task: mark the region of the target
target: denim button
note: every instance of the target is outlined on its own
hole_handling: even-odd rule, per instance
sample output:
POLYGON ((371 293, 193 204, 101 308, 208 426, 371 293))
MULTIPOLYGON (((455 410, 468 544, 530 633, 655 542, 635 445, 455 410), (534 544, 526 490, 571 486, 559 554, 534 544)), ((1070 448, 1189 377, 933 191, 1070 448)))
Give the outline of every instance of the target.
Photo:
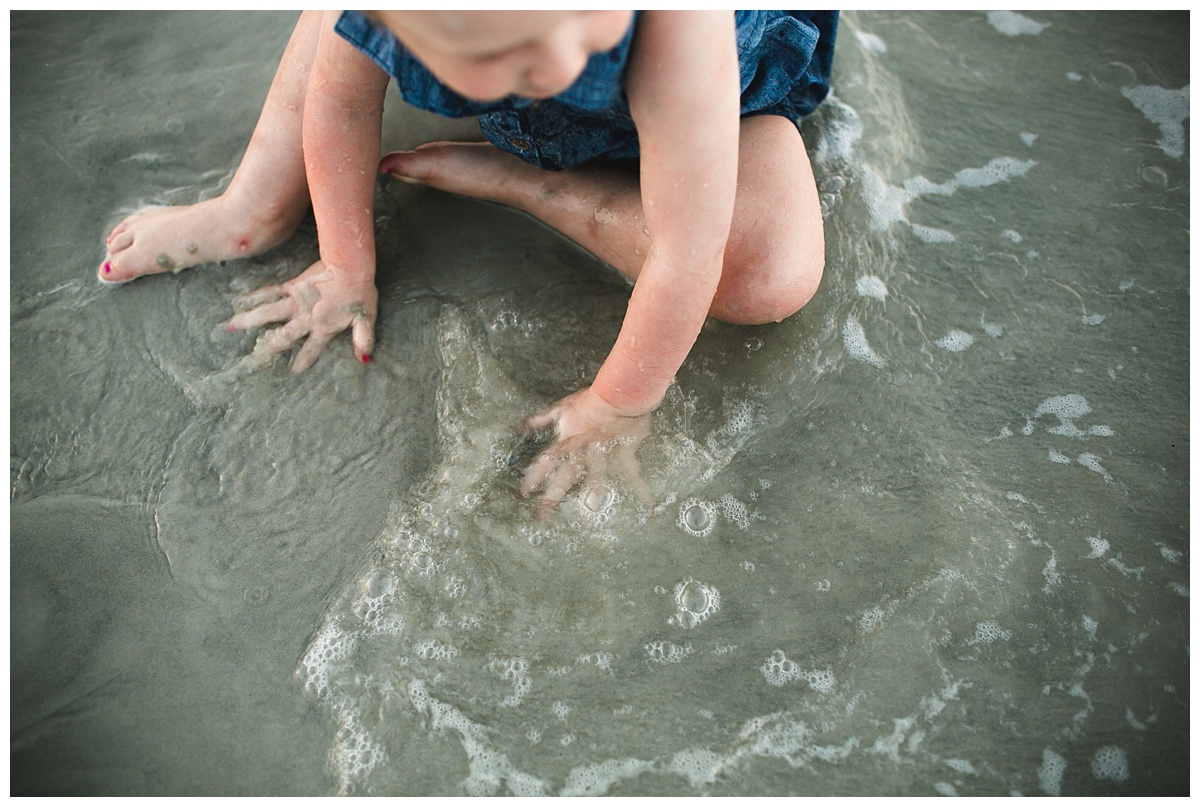
POLYGON ((531 145, 530 141, 525 138, 513 137, 509 139, 509 144, 518 150, 525 151, 529 149, 531 145))

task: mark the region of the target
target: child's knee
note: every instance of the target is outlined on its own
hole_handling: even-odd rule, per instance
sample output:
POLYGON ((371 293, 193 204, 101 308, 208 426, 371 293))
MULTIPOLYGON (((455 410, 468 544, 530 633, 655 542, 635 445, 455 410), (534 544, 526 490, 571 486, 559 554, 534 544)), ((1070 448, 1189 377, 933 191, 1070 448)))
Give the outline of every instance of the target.
POLYGON ((822 278, 824 266, 824 250, 822 244, 798 253, 787 250, 763 251, 739 258, 727 256, 722 278, 709 313, 716 318, 732 324, 755 325, 781 321, 803 308, 815 294, 822 278))

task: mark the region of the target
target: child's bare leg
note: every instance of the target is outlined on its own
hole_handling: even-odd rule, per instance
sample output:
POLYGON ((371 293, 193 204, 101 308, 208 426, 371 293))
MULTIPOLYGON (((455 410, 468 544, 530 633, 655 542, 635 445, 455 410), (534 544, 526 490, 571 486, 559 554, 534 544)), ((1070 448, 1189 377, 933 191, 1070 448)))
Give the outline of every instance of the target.
MULTIPOLYGON (((823 227, 815 182, 802 139, 791 120, 765 114, 741 120, 738 191, 722 276, 710 313, 726 322, 760 324, 785 318, 805 305, 817 289, 824 267, 823 227)), ((543 171, 487 144, 439 143, 385 156, 382 167, 400 177, 468 196, 509 205, 525 211, 574 240, 633 280, 639 273, 651 242, 645 227, 637 174, 612 168, 587 166, 556 173, 543 171)))
POLYGON ((97 274, 102 281, 124 282, 142 275, 179 270, 207 262, 247 256, 263 251, 287 238, 301 222, 309 205, 302 149, 302 117, 308 78, 316 50, 322 16, 320 12, 305 12, 300 18, 282 58, 249 145, 234 178, 222 196, 188 206, 146 209, 129 216, 112 231, 106 242, 108 254, 97 274))

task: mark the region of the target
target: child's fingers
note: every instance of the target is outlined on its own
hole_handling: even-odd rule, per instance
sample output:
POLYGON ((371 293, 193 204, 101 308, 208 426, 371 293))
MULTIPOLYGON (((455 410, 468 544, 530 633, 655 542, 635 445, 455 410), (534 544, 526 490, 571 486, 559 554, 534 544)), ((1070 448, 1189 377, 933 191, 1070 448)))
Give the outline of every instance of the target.
POLYGON ((263 348, 267 353, 281 353, 290 349, 308 334, 308 325, 294 319, 281 328, 275 328, 266 338, 263 348))
POLYGON ((276 285, 263 288, 255 291, 240 295, 233 300, 233 306, 236 312, 244 312, 288 296, 287 290, 281 285, 276 285))
POLYGON ((227 330, 243 330, 260 327, 265 324, 292 319, 295 313, 295 302, 288 297, 235 315, 227 321, 226 326, 227 330))
POLYGON ((557 408, 528 418, 523 425, 523 430, 526 434, 541 431, 555 425, 560 414, 557 408))
POLYGON ((361 362, 365 363, 370 361, 373 354, 374 344, 374 323, 366 317, 361 316, 355 318, 352 328, 352 340, 355 356, 361 362))
POLYGON ((332 337, 332 335, 317 331, 311 333, 308 339, 297 353, 292 365, 291 373, 295 375, 305 371, 314 364, 332 337))
POLYGON ((540 489, 559 463, 559 458, 551 452, 545 452, 538 457, 529 467, 524 474, 520 491, 521 498, 529 497, 534 491, 540 489))
POLYGON ((554 470, 547 482, 540 504, 540 513, 545 514, 564 498, 569 491, 580 481, 583 476, 582 469, 577 462, 567 459, 554 470))

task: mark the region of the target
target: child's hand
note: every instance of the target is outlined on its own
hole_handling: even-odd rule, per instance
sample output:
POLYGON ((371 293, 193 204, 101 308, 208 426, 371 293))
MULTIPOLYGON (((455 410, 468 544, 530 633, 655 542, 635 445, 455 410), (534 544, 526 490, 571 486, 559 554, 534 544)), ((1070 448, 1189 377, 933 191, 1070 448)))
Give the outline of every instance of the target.
POLYGON ((544 516, 576 485, 587 480, 602 483, 614 467, 633 487, 635 496, 648 507, 653 507, 653 501, 641 476, 636 457, 638 446, 650 432, 650 414, 631 416, 623 414, 588 387, 561 400, 545 412, 529 419, 524 426, 530 432, 551 428, 555 429, 554 443, 536 459, 526 471, 520 492, 522 497, 528 497, 538 490, 542 491, 538 517, 544 516))
POLYGON ((265 363, 307 337, 307 341, 296 354, 292 366, 293 374, 302 372, 313 364, 332 337, 348 328, 352 329, 353 351, 360 362, 370 362, 377 307, 377 293, 372 272, 342 270, 319 260, 300 275, 284 284, 264 288, 236 299, 234 305, 242 310, 226 323, 227 330, 245 330, 276 322, 285 322, 283 326, 275 329, 258 342, 250 359, 255 362, 265 363))

